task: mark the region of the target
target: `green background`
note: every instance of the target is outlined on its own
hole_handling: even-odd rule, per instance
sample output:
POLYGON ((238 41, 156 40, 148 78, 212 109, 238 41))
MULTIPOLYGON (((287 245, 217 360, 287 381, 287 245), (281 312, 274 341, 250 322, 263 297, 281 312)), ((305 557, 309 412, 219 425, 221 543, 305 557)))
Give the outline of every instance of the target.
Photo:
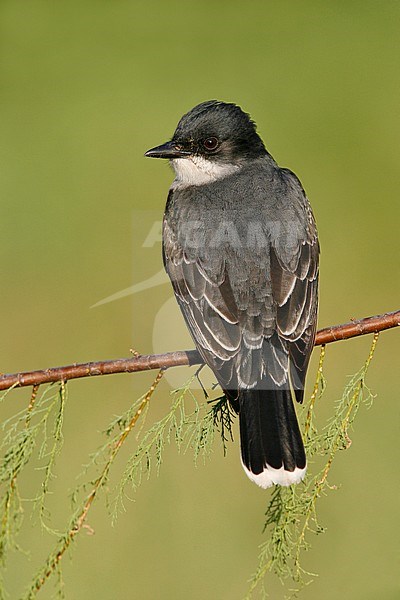
MULTIPOLYGON (((142 247, 154 218, 160 218, 172 175, 167 165, 143 158, 144 151, 168 139, 181 115, 201 101, 213 98, 237 102, 253 116, 267 147, 279 163, 298 173, 313 205, 322 245, 320 327, 398 308, 400 92, 400 4, 389 1, 178 2, 86 1, 79 2, 1 2, 1 270, 1 372, 10 372, 128 355, 131 346, 143 353, 152 353, 154 321, 172 292, 166 284, 90 309, 96 302, 156 274, 161 268, 160 244, 142 247)), ((80 534, 71 561, 63 559, 67 599, 154 598, 240 600, 257 563, 264 514, 270 494, 249 483, 241 470, 237 440, 225 459, 217 442, 211 460, 194 468, 192 457, 168 447, 160 475, 145 482, 113 528, 103 501, 97 502, 88 520, 96 535, 80 534)), ((329 480, 339 488, 320 500, 320 518, 328 533, 313 539, 304 565, 320 576, 302 594, 308 600, 345 598, 390 600, 399 597, 398 554, 398 447, 399 425, 397 331, 382 334, 367 381, 378 396, 372 408, 358 413, 351 450, 338 456, 329 480)), ((67 492, 88 456, 101 442, 100 431, 152 382, 151 373, 72 382, 65 420, 65 441, 50 502, 56 528, 65 529, 68 506, 67 492)), ((326 362, 328 389, 319 409, 320 423, 328 416, 348 377, 364 363, 371 339, 359 339, 329 347, 326 362)), ((11 598, 17 598, 55 542, 26 519, 21 543, 31 550, 31 557, 13 554, 5 579, 11 598)), ((169 382, 164 382, 151 404, 148 423, 164 414, 169 402, 169 382)), ((2 409, 3 417, 27 405, 29 390, 11 393, 2 409)), ((178 332, 164 335, 165 349, 175 350, 192 344, 178 332)), ((272 579, 267 583, 271 598, 284 598, 282 584, 272 579)), ((135 443, 132 438, 117 464, 120 469, 135 443)), ((33 494, 35 474, 24 483, 26 495, 33 494)), ((51 598, 55 583, 50 581, 39 597, 51 598)), ((188 371, 182 368, 173 375, 184 383, 188 371)), ((311 388, 315 372, 315 359, 308 378, 311 388)))

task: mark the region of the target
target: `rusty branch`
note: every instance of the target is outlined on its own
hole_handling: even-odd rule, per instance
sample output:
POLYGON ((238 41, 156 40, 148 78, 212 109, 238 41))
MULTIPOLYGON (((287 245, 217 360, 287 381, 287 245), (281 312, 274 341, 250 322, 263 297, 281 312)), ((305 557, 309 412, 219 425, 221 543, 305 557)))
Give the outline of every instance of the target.
MULTIPOLYGON (((0 376, 0 390, 5 390, 11 387, 23 387, 79 378, 120 373, 130 373, 155 369, 167 369, 171 367, 198 364, 202 363, 200 355, 193 349, 188 351, 177 351, 164 354, 136 356, 130 358, 75 364, 62 367, 49 368, 44 370, 7 374, 0 376)), ((347 323, 322 329, 317 332, 315 345, 323 345, 337 341, 386 330, 400 325, 400 310, 353 321, 347 323)))

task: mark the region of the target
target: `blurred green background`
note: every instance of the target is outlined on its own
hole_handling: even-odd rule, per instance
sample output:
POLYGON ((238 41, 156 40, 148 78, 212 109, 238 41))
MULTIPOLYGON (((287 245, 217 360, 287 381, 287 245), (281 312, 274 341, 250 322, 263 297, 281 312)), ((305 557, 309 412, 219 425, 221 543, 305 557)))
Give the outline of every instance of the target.
MULTIPOLYGON (((119 1, 19 2, 2 0, 1 7, 1 266, 2 270, 0 371, 11 372, 78 362, 127 356, 131 346, 143 353, 153 352, 154 321, 172 292, 166 284, 91 309, 97 301, 151 277, 161 269, 160 243, 142 247, 153 221, 161 216, 172 175, 167 165, 142 158, 145 150, 168 139, 181 115, 197 103, 213 98, 236 102, 251 113, 268 148, 277 161, 298 173, 314 207, 322 246, 320 327, 399 308, 398 256, 400 145, 400 4, 394 1, 304 2, 119 1)), ((145 482, 113 528, 103 501, 96 504, 88 521, 96 535, 80 534, 71 561, 63 559, 67 599, 154 598, 240 600, 257 563, 264 514, 270 495, 250 483, 241 471, 237 440, 225 459, 216 443, 212 460, 195 468, 191 456, 179 456, 174 447, 168 448, 160 475, 145 482)), ((390 600, 399 597, 397 513, 399 494, 397 461, 399 426, 397 331, 382 334, 368 380, 378 396, 372 408, 357 415, 351 450, 338 457, 329 481, 340 488, 320 500, 320 520, 327 528, 327 534, 313 539, 304 565, 320 576, 302 594, 307 600, 344 598, 390 600)), ((71 382, 65 422, 65 446, 58 463, 51 504, 55 526, 64 530, 68 511, 67 493, 89 453, 101 443, 100 431, 152 382, 152 373, 71 382)), ((360 339, 329 346, 325 365, 329 388, 318 411, 321 424, 328 417, 350 374, 356 372, 365 359, 372 339, 360 339)), ((21 542, 32 556, 13 555, 5 579, 12 599, 18 597, 54 542, 26 519, 21 542)), ((164 414, 169 402, 169 383, 164 381, 151 406, 148 423, 164 414)), ((162 343, 169 351, 192 345, 181 328, 161 334, 162 343)), ((27 405, 29 391, 14 391, 2 408, 3 417, 27 405)), ((269 580, 270 598, 284 598, 282 584, 269 580)), ((134 445, 133 438, 118 461, 120 469, 134 445)), ((51 598, 55 583, 50 581, 39 597, 51 598)), ((173 376, 183 383, 188 371, 181 367, 173 376)), ((308 378, 310 388, 315 375, 315 359, 308 378)), ((36 475, 24 484, 31 494, 36 475)))

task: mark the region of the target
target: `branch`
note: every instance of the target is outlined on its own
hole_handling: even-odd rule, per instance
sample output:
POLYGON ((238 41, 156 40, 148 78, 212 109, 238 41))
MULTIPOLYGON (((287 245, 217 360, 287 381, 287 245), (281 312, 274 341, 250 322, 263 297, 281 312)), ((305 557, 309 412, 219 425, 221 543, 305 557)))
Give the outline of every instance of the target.
MULTIPOLYGON (((35 371, 10 374, 0 376, 0 390, 5 390, 14 387, 23 387, 79 378, 120 373, 129 373, 157 369, 166 369, 172 367, 199 364, 203 362, 197 350, 188 351, 178 351, 157 355, 141 355, 130 358, 84 363, 35 371)), ((372 333, 376 333, 400 325, 400 310, 358 320, 347 323, 322 329, 317 332, 315 345, 323 345, 334 342, 372 333)))

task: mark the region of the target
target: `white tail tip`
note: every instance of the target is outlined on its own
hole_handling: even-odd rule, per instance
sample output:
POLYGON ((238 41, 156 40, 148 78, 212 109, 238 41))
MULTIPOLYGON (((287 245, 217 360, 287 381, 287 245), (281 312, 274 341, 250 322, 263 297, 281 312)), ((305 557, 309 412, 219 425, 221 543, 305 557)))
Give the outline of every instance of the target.
POLYGON ((267 465, 264 469, 262 473, 254 474, 242 463, 244 470, 249 479, 265 490, 275 484, 283 486, 287 486, 298 483, 303 480, 307 469, 307 465, 302 469, 297 467, 292 471, 285 470, 283 465, 278 469, 271 467, 267 465))

